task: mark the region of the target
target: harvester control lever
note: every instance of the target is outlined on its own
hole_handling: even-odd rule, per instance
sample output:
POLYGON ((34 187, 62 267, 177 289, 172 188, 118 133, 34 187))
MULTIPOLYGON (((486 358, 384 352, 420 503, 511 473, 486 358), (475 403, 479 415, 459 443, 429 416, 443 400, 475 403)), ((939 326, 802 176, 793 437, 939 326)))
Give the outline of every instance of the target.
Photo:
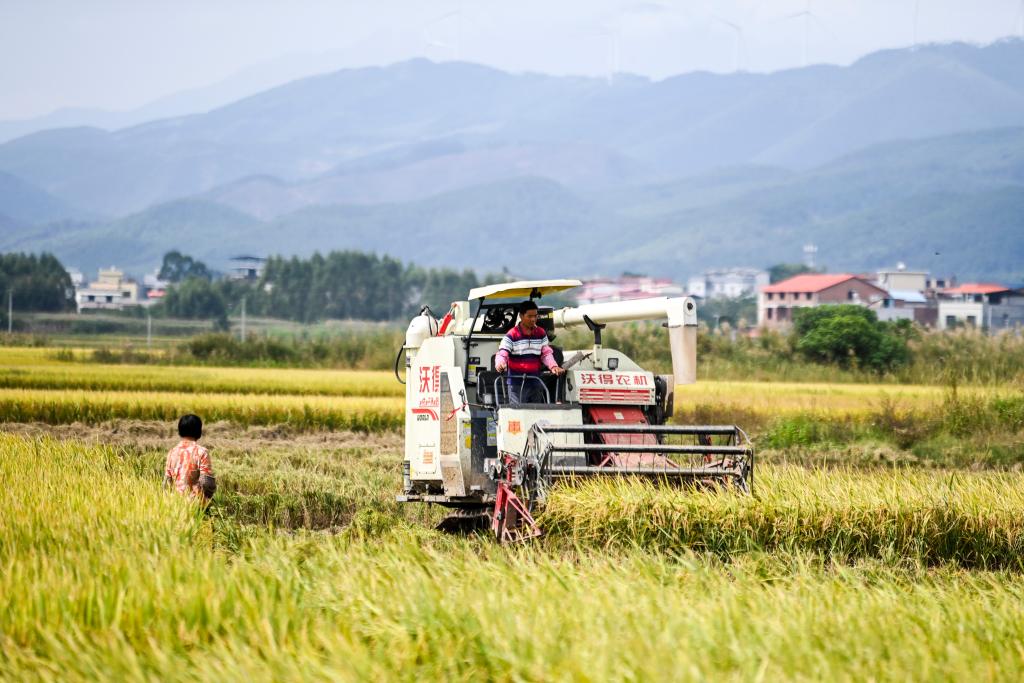
POLYGON ((593 333, 595 346, 602 346, 602 331, 606 326, 606 324, 598 323, 594 322, 588 315, 584 315, 583 319, 587 326, 593 333))

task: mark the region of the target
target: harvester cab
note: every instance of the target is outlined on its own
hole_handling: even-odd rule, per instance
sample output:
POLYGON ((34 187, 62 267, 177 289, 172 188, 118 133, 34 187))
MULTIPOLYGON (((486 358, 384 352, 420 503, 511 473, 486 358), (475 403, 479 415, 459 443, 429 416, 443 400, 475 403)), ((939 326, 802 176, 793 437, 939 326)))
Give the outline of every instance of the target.
POLYGON ((410 323, 405 341, 406 375, 405 452, 401 501, 436 503, 454 510, 441 526, 449 529, 489 525, 501 542, 540 535, 531 513, 545 500, 549 488, 559 479, 608 475, 646 477, 658 482, 727 487, 749 493, 752 484, 753 450, 744 432, 734 425, 690 426, 667 424, 673 413, 675 386, 696 382, 696 305, 692 298, 656 298, 555 309, 540 305, 539 325, 551 334, 557 330, 585 326, 594 334, 592 347, 562 352, 563 376, 550 373, 513 380, 537 383, 532 404, 511 402, 506 375, 495 371, 495 358, 504 335, 518 323, 518 303, 580 286, 579 280, 543 280, 490 285, 471 290, 467 301, 455 301, 440 322, 426 309, 410 323), (656 375, 639 366, 623 352, 602 345, 602 329, 609 323, 660 319, 668 329, 673 375, 656 375))

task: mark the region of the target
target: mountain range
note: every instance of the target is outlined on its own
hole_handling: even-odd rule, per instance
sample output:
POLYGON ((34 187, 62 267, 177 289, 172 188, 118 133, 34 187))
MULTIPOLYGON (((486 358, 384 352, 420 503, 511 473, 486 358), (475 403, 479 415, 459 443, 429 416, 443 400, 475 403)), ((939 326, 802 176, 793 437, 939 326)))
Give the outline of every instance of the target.
POLYGON ((680 277, 711 265, 764 265, 799 258, 802 243, 814 241, 827 264, 847 271, 902 262, 963 277, 1024 278, 1024 42, 1006 41, 983 47, 954 44, 874 53, 848 67, 816 66, 768 74, 687 74, 659 81, 619 75, 613 81, 503 72, 477 65, 416 60, 387 67, 345 70, 289 83, 201 114, 163 119, 120 130, 73 128, 38 132, 0 145, 0 250, 52 250, 72 265, 90 269, 102 264, 150 270, 174 247, 220 266, 233 253, 307 253, 337 248, 376 250, 422 263, 558 275, 637 270, 680 277))

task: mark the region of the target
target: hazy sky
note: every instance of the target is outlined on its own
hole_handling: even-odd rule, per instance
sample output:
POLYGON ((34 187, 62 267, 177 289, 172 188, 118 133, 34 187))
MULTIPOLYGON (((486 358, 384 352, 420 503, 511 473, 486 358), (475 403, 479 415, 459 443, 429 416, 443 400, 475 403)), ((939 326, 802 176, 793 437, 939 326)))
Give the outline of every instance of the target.
POLYGON ((686 71, 775 70, 810 63, 846 63, 879 48, 908 46, 917 43, 958 40, 985 43, 1024 31, 1024 0, 635 0, 430 0, 312 1, 226 0, 0 0, 0 120, 32 117, 63 107, 92 107, 116 110, 130 109, 175 92, 220 81, 251 65, 305 72, 392 62, 416 56, 474 61, 509 70, 605 75, 615 70, 659 78, 686 71))

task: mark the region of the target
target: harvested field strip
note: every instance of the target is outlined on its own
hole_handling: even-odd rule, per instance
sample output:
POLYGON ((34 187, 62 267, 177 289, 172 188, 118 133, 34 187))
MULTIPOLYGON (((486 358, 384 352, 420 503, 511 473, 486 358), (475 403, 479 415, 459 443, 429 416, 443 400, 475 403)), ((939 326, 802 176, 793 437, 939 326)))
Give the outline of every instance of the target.
MULTIPOLYGON (((332 529, 350 524, 360 511, 386 514, 393 523, 402 517, 423 521, 429 527, 443 515, 440 510, 424 506, 400 505, 394 500, 401 483, 401 448, 392 446, 361 446, 338 449, 294 448, 266 448, 257 453, 215 448, 219 487, 216 508, 218 514, 235 522, 287 529, 332 529)), ((156 453, 157 458, 162 462, 162 453, 156 453)))
POLYGON ((747 555, 724 564, 709 556, 575 549, 564 555, 544 553, 542 548, 505 549, 471 539, 454 539, 401 523, 387 529, 355 528, 343 534, 251 535, 233 558, 211 548, 217 537, 185 499, 160 490, 155 480, 138 476, 128 460, 114 449, 0 435, 0 619, 0 679, 79 678, 190 680, 197 678, 240 679, 574 680, 600 678, 640 680, 781 679, 963 680, 977 676, 982 661, 986 678, 1015 680, 1023 673, 1024 590, 1015 574, 865 563, 848 568, 802 554, 747 555), (17 485, 30 470, 35 485, 17 485))
POLYGON ((367 371, 289 369, 270 369, 113 365, 82 364, 78 363, 22 364, 5 357, 0 363, 0 388, 53 389, 73 389, 99 391, 170 391, 177 392, 314 395, 337 396, 404 396, 404 389, 390 373, 367 371))
POLYGON ((112 392, 0 389, 0 422, 41 422, 51 424, 68 424, 76 422, 95 424, 115 419, 176 420, 182 413, 193 412, 210 422, 224 420, 241 425, 287 425, 301 430, 344 429, 367 432, 400 429, 402 425, 402 398, 384 398, 303 396, 244 396, 232 394, 112 392))
POLYGON ((966 567, 1024 569, 1024 475, 998 473, 937 473, 903 470, 866 472, 767 466, 758 470, 754 496, 724 495, 718 492, 688 492, 627 480, 587 481, 557 489, 542 516, 542 525, 553 534, 586 545, 656 548, 669 551, 689 549, 724 555, 752 551, 820 553, 845 560, 863 557, 916 561, 926 564, 953 562, 966 567))

